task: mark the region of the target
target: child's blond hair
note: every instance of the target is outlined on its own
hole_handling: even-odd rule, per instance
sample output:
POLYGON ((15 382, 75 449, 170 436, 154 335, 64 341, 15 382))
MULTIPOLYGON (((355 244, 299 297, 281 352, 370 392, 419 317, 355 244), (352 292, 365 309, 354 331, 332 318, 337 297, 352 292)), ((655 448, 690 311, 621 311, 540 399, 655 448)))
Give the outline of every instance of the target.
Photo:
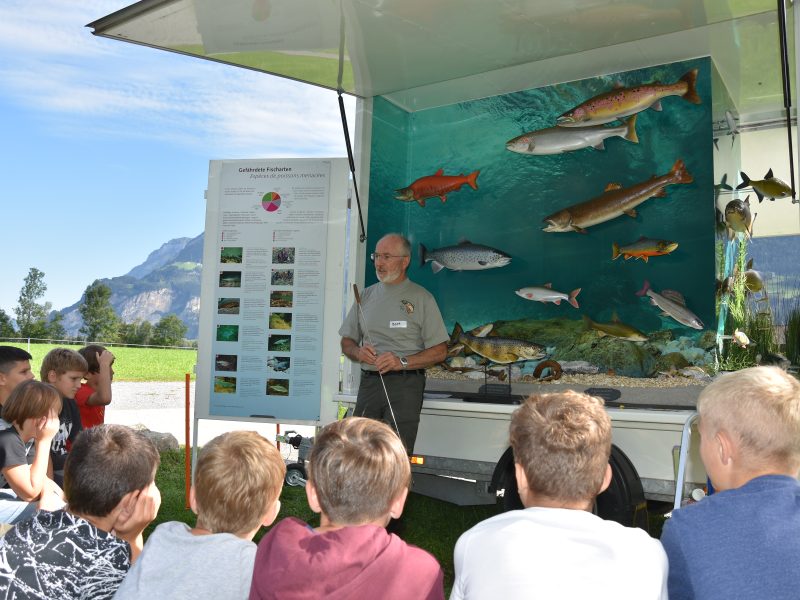
POLYGON ((529 489, 536 494, 555 500, 578 501, 593 499, 600 491, 609 461, 611 446, 611 423, 600 398, 569 390, 564 392, 532 395, 513 413, 510 426, 510 439, 516 463, 521 465, 527 478, 529 489))
POLYGON ((44 383, 49 381, 48 375, 52 370, 58 376, 70 371, 81 371, 85 373, 88 371, 88 365, 86 359, 77 352, 67 348, 54 348, 46 354, 43 360, 40 371, 41 379, 44 383))
POLYGON ((728 432, 739 444, 744 466, 753 469, 760 469, 778 466, 794 471, 800 469, 800 382, 779 368, 762 366, 749 368, 720 376, 701 392, 698 402, 698 412, 708 435, 712 435, 721 430, 728 432))
POLYGON ((332 423, 325 427, 315 439, 309 457, 309 479, 316 491, 321 510, 331 522, 337 525, 357 525, 374 521, 389 515, 391 505, 410 484, 410 463, 404 447, 398 435, 384 423, 367 418, 351 417, 332 423))
POLYGON ((234 431, 217 436, 205 445, 199 453, 194 476, 194 492, 198 516, 197 525, 214 533, 246 534, 258 528, 269 509, 278 498, 281 492, 286 471, 284 460, 275 446, 256 432, 250 431, 234 431))

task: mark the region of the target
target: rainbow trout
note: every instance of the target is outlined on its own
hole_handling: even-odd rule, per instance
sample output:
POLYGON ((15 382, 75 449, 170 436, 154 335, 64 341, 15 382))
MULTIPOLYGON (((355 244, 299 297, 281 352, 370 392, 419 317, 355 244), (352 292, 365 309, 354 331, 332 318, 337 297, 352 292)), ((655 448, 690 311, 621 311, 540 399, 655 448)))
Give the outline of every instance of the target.
POLYGON ((696 91, 697 69, 693 69, 682 76, 677 82, 665 85, 656 82, 628 88, 618 87, 590 99, 558 117, 557 124, 563 127, 580 127, 608 123, 640 112, 650 108, 661 112, 661 99, 670 96, 680 96, 690 103, 700 104, 701 100, 696 91))
POLYGON ((495 363, 506 364, 526 360, 537 360, 546 357, 546 350, 544 346, 531 342, 509 338, 495 337, 480 337, 464 332, 460 324, 456 323, 451 338, 451 344, 462 344, 478 354, 495 363))
POLYGON ((679 158, 674 164, 670 172, 659 177, 655 176, 646 181, 623 189, 620 184, 610 183, 603 194, 590 200, 568 207, 550 215, 542 221, 548 224, 542 229, 546 232, 563 232, 576 231, 585 234, 587 227, 605 222, 624 214, 634 218, 637 214, 635 208, 651 197, 666 197, 665 189, 667 185, 680 183, 687 184, 694 180, 686 169, 683 161, 679 158))

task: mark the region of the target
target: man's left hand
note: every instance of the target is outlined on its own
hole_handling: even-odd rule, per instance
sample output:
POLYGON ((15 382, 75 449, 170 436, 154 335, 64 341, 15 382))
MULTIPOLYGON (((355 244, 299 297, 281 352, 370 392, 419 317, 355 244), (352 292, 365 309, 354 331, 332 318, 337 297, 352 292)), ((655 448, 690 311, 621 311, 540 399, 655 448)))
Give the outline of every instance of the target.
POLYGON ((390 352, 386 352, 377 356, 375 363, 377 370, 382 374, 392 371, 400 370, 403 368, 399 358, 394 354, 390 352))

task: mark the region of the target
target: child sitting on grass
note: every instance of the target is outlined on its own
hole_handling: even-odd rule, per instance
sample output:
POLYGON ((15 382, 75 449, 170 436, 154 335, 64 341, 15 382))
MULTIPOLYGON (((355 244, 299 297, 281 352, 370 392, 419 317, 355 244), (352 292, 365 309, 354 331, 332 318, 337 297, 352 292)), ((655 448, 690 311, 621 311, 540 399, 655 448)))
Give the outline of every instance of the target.
POLYGON ((83 382, 74 397, 79 409, 83 428, 87 429, 96 425, 104 423, 105 407, 112 402, 112 392, 111 385, 114 373, 113 366, 115 359, 114 355, 101 345, 91 344, 79 349, 78 353, 86 360, 88 369, 83 382))
POLYGON ((260 527, 273 523, 280 507, 279 498, 286 470, 284 462, 275 446, 255 432, 237 431, 218 436, 203 447, 198 457, 190 500, 192 509, 197 515, 197 525, 193 528, 181 522, 169 522, 159 525, 149 537, 142 554, 118 590, 115 600, 139 598, 213 598, 217 600, 243 600, 248 597, 257 547, 251 540, 260 527))
POLYGON ((320 527, 315 529, 295 518, 286 518, 276 525, 259 543, 250 599, 309 600, 323 598, 327 600, 361 599, 402 600, 443 600, 443 573, 435 558, 423 550, 409 545, 384 529, 390 520, 402 514, 410 482, 410 463, 403 444, 395 432, 384 423, 366 418, 349 418, 326 425, 315 439, 309 458, 309 468, 306 492, 310 508, 320 514, 320 527))
POLYGON ((60 393, 62 400, 62 407, 59 415, 60 427, 51 444, 52 478, 58 485, 63 485, 64 465, 69 448, 83 428, 78 407, 74 398, 88 369, 87 362, 80 354, 73 350, 65 348, 55 348, 46 354, 43 360, 40 371, 42 382, 50 383, 60 393))
POLYGON ((0 431, 0 514, 0 523, 12 524, 26 520, 34 515, 37 509, 54 510, 64 505, 62 492, 54 482, 47 477, 50 444, 59 427, 58 414, 61 408, 61 400, 57 391, 50 385, 30 380, 17 385, 3 406, 3 417, 11 426, 0 431))
POLYGON ((670 600, 760 598, 773 600, 796 599, 800 594, 800 572, 796 563, 800 554, 800 486, 797 477, 800 466, 800 381, 777 367, 752 367, 721 376, 701 391, 698 403, 701 458, 716 492, 699 502, 674 511, 664 527, 661 539, 670 562, 668 585, 670 600))
POLYGON ((67 600, 112 598, 124 576, 141 551, 143 530, 156 516, 160 502, 160 495, 154 481, 159 455, 153 443, 141 434, 121 425, 102 425, 82 432, 76 440, 66 461, 64 491, 68 507, 53 512, 39 511, 33 518, 19 523, 0 540, 0 598, 47 598, 67 600))

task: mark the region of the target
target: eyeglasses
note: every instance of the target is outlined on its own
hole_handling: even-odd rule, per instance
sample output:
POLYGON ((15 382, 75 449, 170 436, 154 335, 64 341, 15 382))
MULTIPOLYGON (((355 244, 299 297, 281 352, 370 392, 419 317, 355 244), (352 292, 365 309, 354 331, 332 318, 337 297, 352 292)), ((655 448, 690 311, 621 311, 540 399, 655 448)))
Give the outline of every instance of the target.
POLYGON ((371 253, 370 256, 371 261, 375 262, 376 260, 380 259, 384 261, 388 261, 389 259, 396 258, 405 258, 407 255, 393 255, 386 253, 371 253))

